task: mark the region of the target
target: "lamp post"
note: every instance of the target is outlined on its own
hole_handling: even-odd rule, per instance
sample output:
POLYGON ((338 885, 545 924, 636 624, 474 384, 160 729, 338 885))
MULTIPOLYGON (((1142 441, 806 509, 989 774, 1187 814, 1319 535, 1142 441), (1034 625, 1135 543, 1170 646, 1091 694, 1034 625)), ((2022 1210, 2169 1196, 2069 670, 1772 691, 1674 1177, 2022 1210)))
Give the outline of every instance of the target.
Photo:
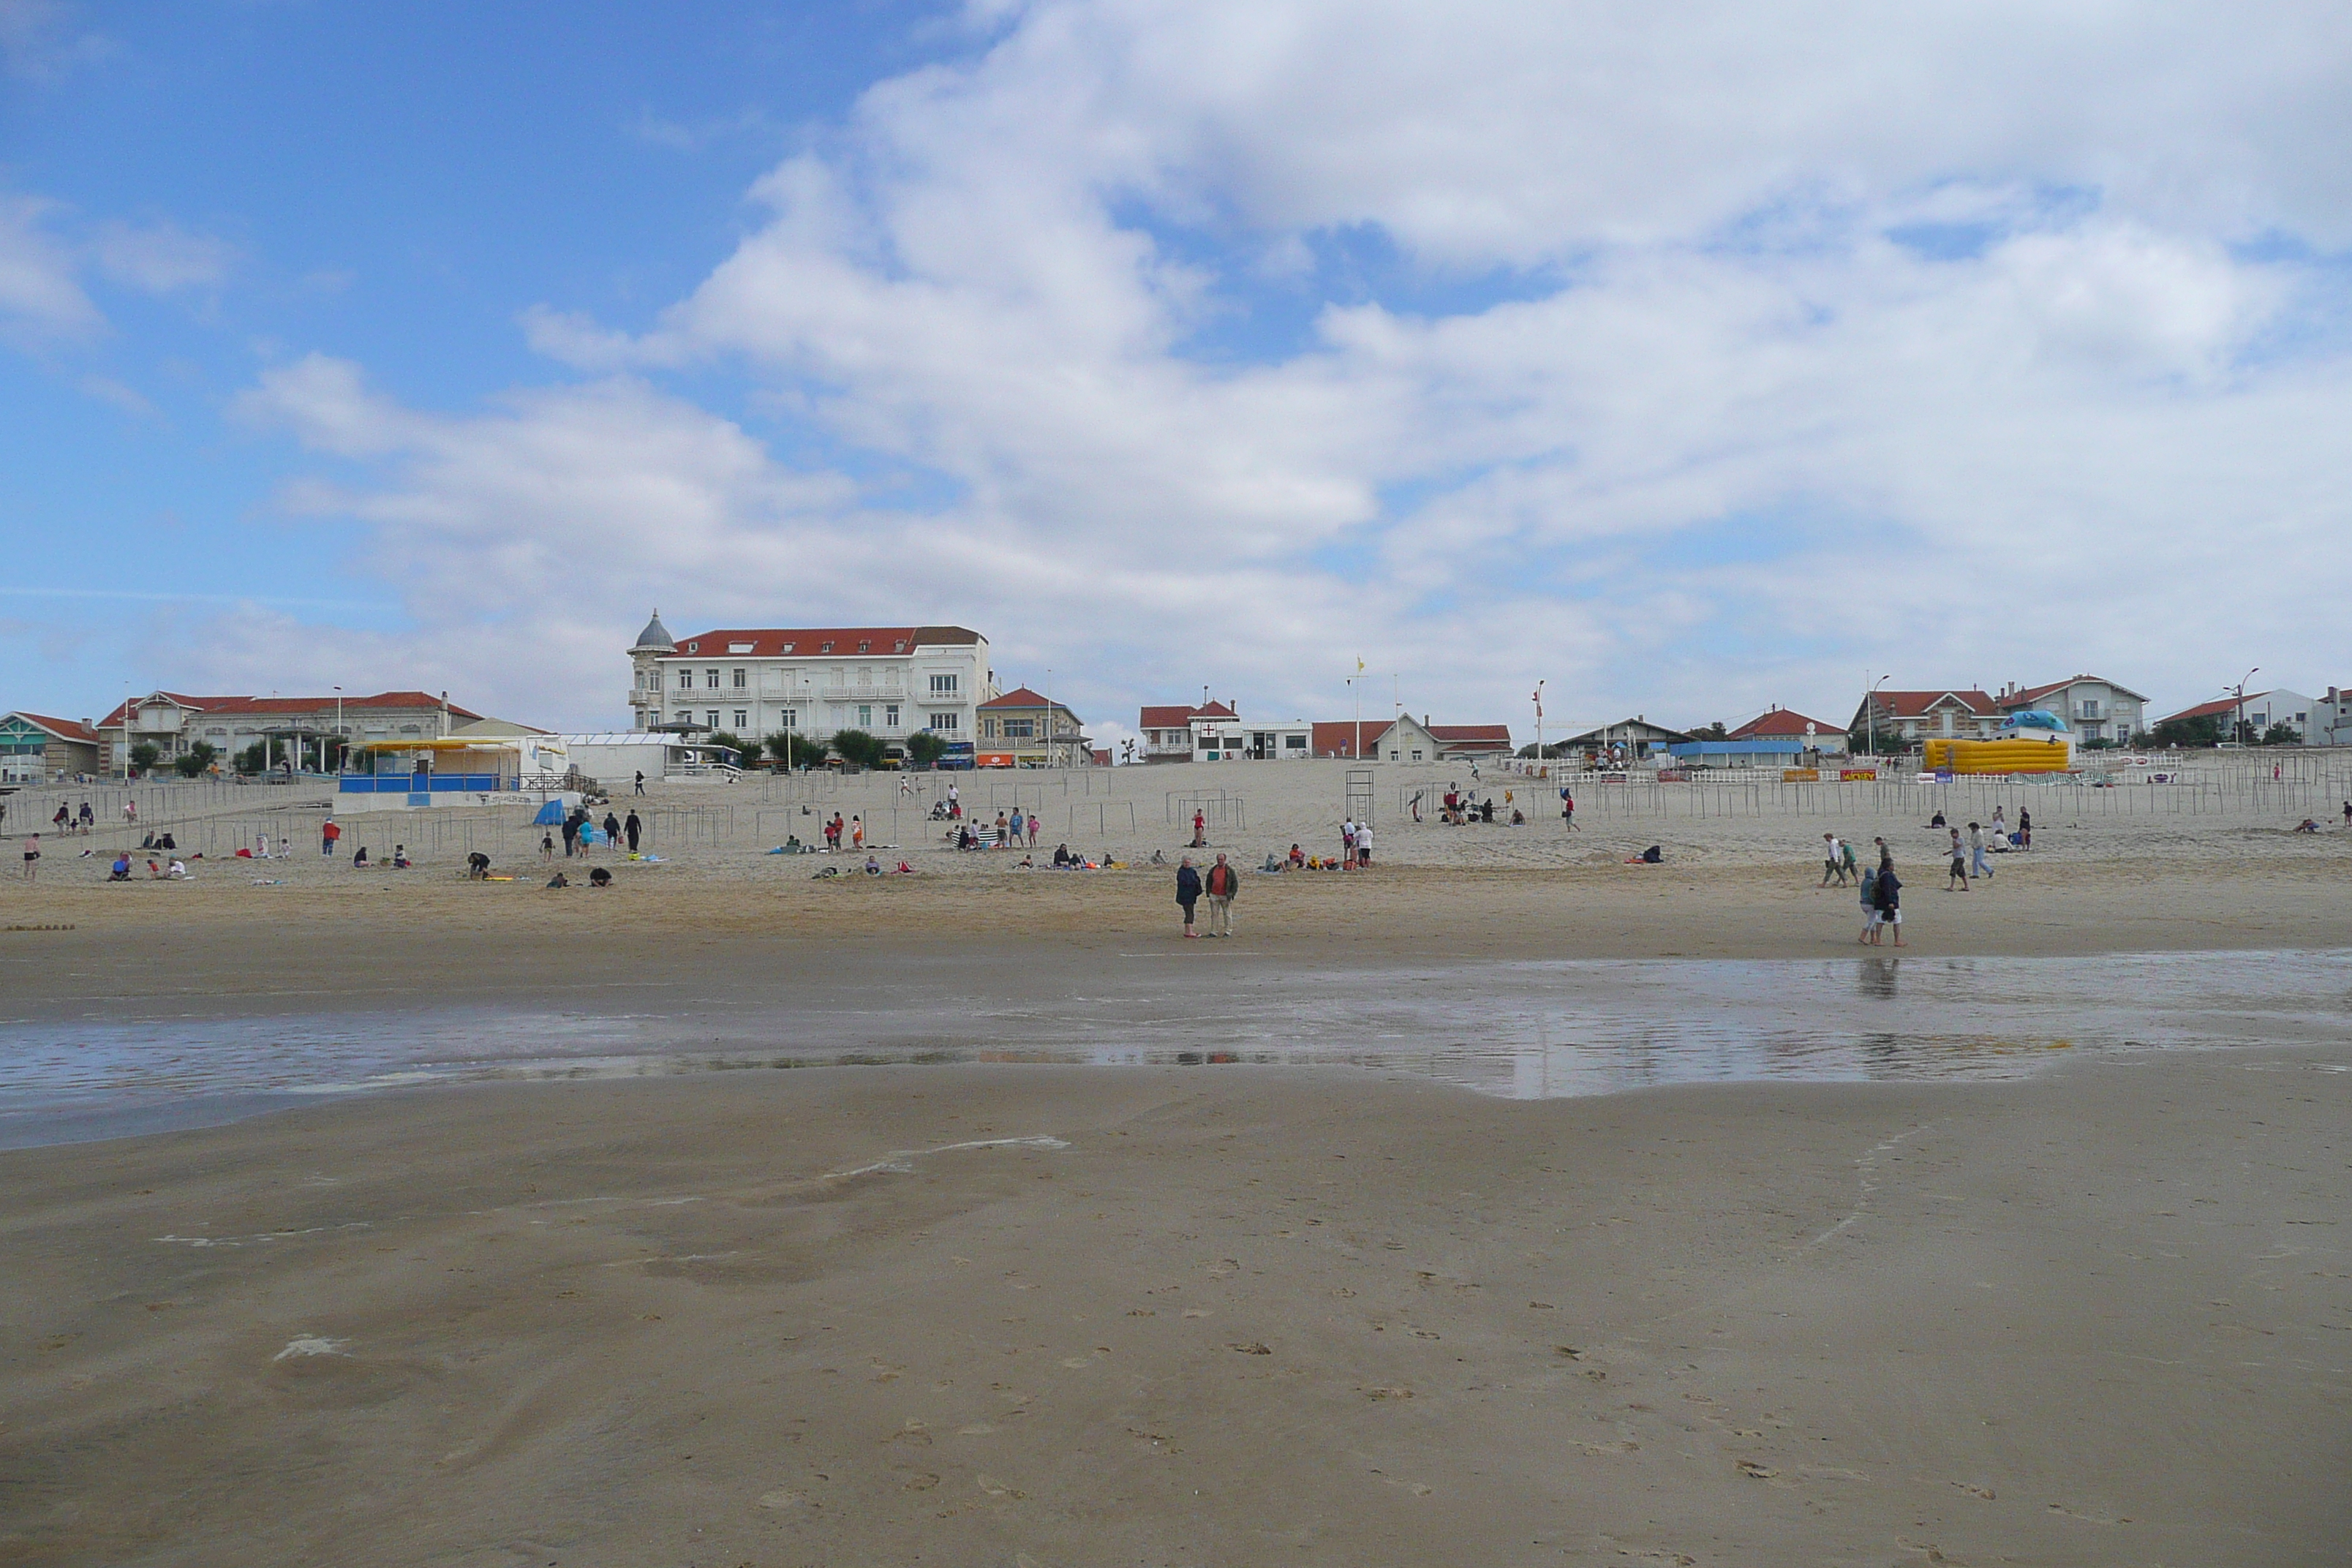
POLYGON ((2254 667, 2236 681, 2233 688, 2225 688, 2224 690, 2234 690, 2235 700, 2233 710, 2233 720, 2230 738, 2234 742, 2240 742, 2240 735, 2244 726, 2243 713, 2244 686, 2252 674, 2259 673, 2259 667, 2254 667))
POLYGON ((1891 677, 1891 673, 1882 677, 1868 688, 1865 698, 1866 736, 1866 746, 1870 755, 1875 756, 1874 732, 1875 698, 1878 689, 1891 677))
POLYGON ((1546 680, 1539 679, 1531 696, 1535 712, 1537 775, 1540 777, 1548 776, 1548 773, 1543 764, 1545 760, 1542 740, 1543 727, 1543 710, 1541 703, 1541 695, 1546 680))
MULTIPOLYGON (((342 687, 338 685, 333 687, 336 701, 335 729, 340 759, 340 754, 343 748, 342 687)), ((323 765, 324 760, 322 757, 322 772, 326 771, 323 765)))

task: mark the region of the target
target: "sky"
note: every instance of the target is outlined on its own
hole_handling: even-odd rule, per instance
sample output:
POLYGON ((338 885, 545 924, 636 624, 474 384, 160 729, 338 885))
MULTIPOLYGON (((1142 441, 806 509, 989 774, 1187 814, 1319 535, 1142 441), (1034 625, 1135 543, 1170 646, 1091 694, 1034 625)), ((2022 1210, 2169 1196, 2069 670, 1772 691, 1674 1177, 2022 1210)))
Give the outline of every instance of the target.
POLYGON ((1774 703, 1843 723, 1869 683, 1951 689, 2103 674, 2173 711, 2261 669, 2249 687, 2352 685, 2342 562, 2352 500, 2352 9, 2332 4, 1662 4, 1234 0, 467 5, 200 0, 157 7, 0 0, 0 705, 83 717, 137 691, 446 690, 472 710, 566 729, 625 722, 629 641, 656 607, 675 633, 738 626, 963 624, 988 636, 1003 686, 1046 681, 1108 741, 1131 734, 1138 704, 1218 696, 1265 719, 1342 718, 1403 707, 1532 739, 1536 682, 1551 734, 1637 712, 1672 724, 1738 723, 1774 703))

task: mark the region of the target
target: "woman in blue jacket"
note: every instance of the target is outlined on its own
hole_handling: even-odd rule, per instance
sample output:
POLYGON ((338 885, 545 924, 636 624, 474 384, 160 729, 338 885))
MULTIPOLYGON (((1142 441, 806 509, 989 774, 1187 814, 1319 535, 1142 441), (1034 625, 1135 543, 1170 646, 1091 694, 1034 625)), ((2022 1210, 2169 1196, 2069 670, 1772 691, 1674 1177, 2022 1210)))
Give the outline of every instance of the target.
POLYGON ((1190 856, 1182 857, 1176 875, 1176 900, 1182 912, 1183 936, 1187 939, 1195 939, 1197 934, 1194 929, 1195 906, 1202 889, 1202 879, 1190 856))

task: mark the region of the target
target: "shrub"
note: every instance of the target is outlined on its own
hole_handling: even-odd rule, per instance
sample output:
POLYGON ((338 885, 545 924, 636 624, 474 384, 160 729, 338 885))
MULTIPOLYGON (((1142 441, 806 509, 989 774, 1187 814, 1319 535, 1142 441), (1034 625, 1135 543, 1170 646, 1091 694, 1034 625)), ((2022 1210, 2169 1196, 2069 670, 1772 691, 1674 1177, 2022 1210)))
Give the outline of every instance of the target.
POLYGON ((831 751, 846 763, 869 769, 878 767, 884 759, 886 747, 880 739, 863 730, 845 729, 835 732, 831 739, 831 751))
POLYGON ((948 742, 935 732, 926 730, 916 732, 906 743, 907 756, 919 766, 927 768, 934 765, 946 752, 948 742))

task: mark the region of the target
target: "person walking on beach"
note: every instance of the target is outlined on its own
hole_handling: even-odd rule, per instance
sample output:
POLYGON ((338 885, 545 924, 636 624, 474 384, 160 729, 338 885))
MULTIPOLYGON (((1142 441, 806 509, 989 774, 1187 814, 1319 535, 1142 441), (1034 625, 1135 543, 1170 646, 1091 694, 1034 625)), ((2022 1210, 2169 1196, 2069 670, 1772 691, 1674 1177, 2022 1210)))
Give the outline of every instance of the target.
POLYGON ((1038 837, 1039 825, 1036 814, 1031 813, 1027 821, 1027 845, 1034 849, 1038 837))
POLYGON ((36 832, 24 841, 22 875, 25 881, 30 883, 37 880, 38 863, 41 858, 39 835, 36 832))
POLYGON ((337 844, 341 835, 341 827, 330 816, 322 825, 321 833, 322 855, 331 858, 336 854, 337 844))
MULTIPOLYGON (((1895 873, 1890 852, 1884 855, 1874 880, 1877 893, 1875 904, 1880 930, 1892 927, 1895 934, 1894 945, 1898 948, 1905 946, 1901 930, 1902 917, 1899 898, 1901 884, 1895 873)), ((1873 941, 1875 945, 1879 939, 1874 935, 1873 941)))
POLYGON ((1949 858, 1947 890, 1954 890, 1953 882, 1958 882, 1958 890, 1965 891, 1969 890, 1969 868, 1966 862, 1959 831, 1957 827, 1948 829, 1949 836, 1949 858))
POLYGON ((551 864, 554 853, 554 839, 552 834, 543 832, 541 847, 543 864, 551 864))
POLYGON ((123 816, 126 826, 137 826, 138 815, 135 800, 126 798, 122 809, 123 816))
POLYGON ((2020 847, 2025 850, 2030 850, 2032 847, 2032 822, 2030 810, 2021 808, 2019 818, 2018 833, 2020 847))
POLYGON ((1563 805, 1562 816, 1565 826, 1570 831, 1575 830, 1574 816, 1575 805, 1571 790, 1564 786, 1561 791, 1563 805))
POLYGON ((90 802, 87 798, 80 804, 79 814, 79 822, 80 831, 86 835, 94 832, 95 814, 90 802))
POLYGON ((1209 938, 1231 938, 1231 904, 1238 890, 1238 874, 1228 863, 1225 854, 1220 853, 1207 873, 1203 885, 1209 907, 1209 938))
POLYGON ((1822 837, 1824 843, 1823 876, 1819 887, 1829 888, 1834 880, 1839 887, 1846 885, 1845 872, 1841 854, 1841 846, 1833 832, 1825 832, 1822 837))
POLYGON ((1184 938, 1189 940, 1197 938, 1195 928, 1195 905, 1202 891, 1202 879, 1190 856, 1181 858, 1176 875, 1176 899, 1182 914, 1184 938))
POLYGON ((577 853, 581 817, 583 814, 576 810, 564 816, 560 828, 565 858, 572 858, 577 853))
POLYGON ((642 828, 642 824, 634 807, 625 821, 624 831, 630 853, 634 854, 638 851, 642 828))
POLYGON ((623 826, 616 816, 608 809, 601 826, 606 843, 616 844, 620 841, 623 830, 623 826))
POLYGON ((1983 831, 1979 824, 1972 821, 1969 826, 1969 842, 1971 853, 1971 875, 1990 880, 1993 873, 1986 858, 1987 851, 1983 831))
POLYGON ((639 796, 646 795, 645 784, 646 776, 641 769, 635 773, 633 794, 639 796))

